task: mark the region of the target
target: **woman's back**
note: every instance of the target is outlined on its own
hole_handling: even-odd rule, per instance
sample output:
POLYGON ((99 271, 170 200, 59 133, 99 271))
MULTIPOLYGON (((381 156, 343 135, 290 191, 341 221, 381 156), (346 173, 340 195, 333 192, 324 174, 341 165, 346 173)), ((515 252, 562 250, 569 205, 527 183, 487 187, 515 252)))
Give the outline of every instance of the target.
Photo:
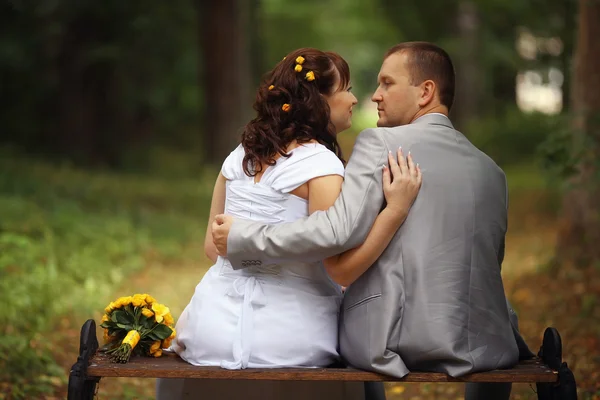
MULTIPOLYGON (((187 361, 196 365, 216 365, 226 368, 301 366, 325 366, 337 361, 337 329, 341 290, 328 276, 320 262, 294 262, 265 265, 250 265, 246 268, 234 270, 226 259, 219 257, 197 287, 194 296, 177 323, 178 337, 173 348, 187 361)), ((272 223, 292 221, 308 215, 308 201, 290 193, 313 178, 334 174, 343 175, 343 165, 335 155, 320 144, 309 143, 295 148, 289 157, 280 157, 275 165, 267 168, 258 183, 243 171, 244 150, 241 146, 232 152, 223 164, 222 173, 227 180, 225 212, 236 217, 272 223)))
MULTIPOLYGON (((309 215, 308 201, 294 194, 296 190, 310 180, 321 176, 335 174, 343 176, 344 168, 339 159, 323 145, 316 143, 305 143, 289 151, 290 157, 280 157, 273 166, 268 166, 261 175, 259 181, 244 173, 242 164, 245 153, 241 145, 233 151, 223 164, 222 172, 227 180, 226 190, 225 213, 240 218, 275 224, 294 221, 309 215)), ((285 265, 251 266, 247 272, 255 272, 263 270, 301 277, 312 280, 316 283, 325 283, 327 287, 332 283, 325 271, 319 263, 288 263, 285 265)), ((224 265, 229 266, 228 262, 224 259, 224 265)))

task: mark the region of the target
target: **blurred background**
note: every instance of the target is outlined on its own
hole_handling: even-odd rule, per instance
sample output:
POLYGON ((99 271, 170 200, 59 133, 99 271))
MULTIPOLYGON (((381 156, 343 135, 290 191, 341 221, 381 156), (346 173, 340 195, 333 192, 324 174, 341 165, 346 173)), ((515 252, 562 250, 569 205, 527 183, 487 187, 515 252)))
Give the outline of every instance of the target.
MULTIPOLYGON (((503 275, 507 294, 520 316, 521 328, 532 349, 538 350, 545 326, 556 326, 563 337, 564 357, 576 374, 581 399, 600 398, 600 165, 600 2, 591 0, 301 0, 192 0, 150 1, 0 0, 0 399, 64 399, 68 372, 77 357, 79 330, 86 318, 100 319, 103 308, 114 298, 139 292, 152 294, 178 317, 210 263, 202 251, 212 188, 221 163, 239 140, 240 130, 253 115, 252 101, 261 76, 291 50, 307 46, 339 52, 350 63, 354 92, 359 99, 352 129, 339 137, 347 157, 360 130, 375 125, 377 116, 370 99, 384 52, 399 41, 428 40, 446 48, 456 64, 458 93, 451 118, 457 127, 506 171, 510 188, 510 221, 503 275)), ((450 384, 388 384, 388 399, 453 399, 462 397, 462 386, 450 384)), ((153 380, 102 379, 98 398, 109 399, 153 398, 153 380)), ((513 399, 536 399, 532 386, 514 385, 513 399)))

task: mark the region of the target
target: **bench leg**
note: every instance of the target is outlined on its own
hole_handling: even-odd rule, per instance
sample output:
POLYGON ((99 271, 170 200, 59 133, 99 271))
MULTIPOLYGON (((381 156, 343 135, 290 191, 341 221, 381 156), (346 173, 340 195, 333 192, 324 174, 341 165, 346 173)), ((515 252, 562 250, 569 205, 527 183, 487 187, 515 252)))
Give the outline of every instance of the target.
POLYGON ((543 343, 538 354, 542 361, 552 369, 558 371, 558 383, 540 383, 536 384, 537 388, 538 400, 577 400, 576 382, 573 374, 566 362, 562 362, 562 343, 561 338, 556 328, 548 327, 544 333, 543 343))
POLYGON ((94 319, 88 319, 81 328, 79 354, 77 361, 70 370, 68 386, 68 400, 93 400, 95 395, 96 387, 100 379, 96 377, 91 378, 87 376, 87 368, 90 360, 96 352, 99 346, 96 334, 96 325, 94 319))

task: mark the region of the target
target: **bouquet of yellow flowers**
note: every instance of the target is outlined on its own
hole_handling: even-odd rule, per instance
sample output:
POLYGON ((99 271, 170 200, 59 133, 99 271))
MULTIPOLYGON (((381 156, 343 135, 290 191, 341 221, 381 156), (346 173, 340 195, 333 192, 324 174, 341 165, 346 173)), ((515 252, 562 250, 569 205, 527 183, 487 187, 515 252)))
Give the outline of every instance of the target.
POLYGON ((167 306, 158 303, 152 296, 145 294, 136 294, 132 296, 122 297, 106 306, 101 325, 104 329, 104 344, 103 349, 110 357, 113 362, 126 363, 132 354, 161 357, 163 348, 169 347, 176 333, 173 327, 174 321, 167 306))

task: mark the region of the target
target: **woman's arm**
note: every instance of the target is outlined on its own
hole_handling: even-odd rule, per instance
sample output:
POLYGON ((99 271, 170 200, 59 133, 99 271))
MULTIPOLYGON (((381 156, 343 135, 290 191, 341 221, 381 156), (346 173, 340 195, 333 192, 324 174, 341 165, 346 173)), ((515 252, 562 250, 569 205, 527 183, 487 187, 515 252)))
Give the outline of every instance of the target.
POLYGON ((216 247, 213 242, 212 237, 212 225, 216 215, 224 213, 226 193, 226 179, 220 172, 214 186, 208 223, 204 246, 205 254, 213 263, 216 262, 218 256, 216 247))
POLYGON ((420 169, 414 164, 410 153, 407 158, 403 157, 402 151, 398 149, 398 162, 393 158, 391 151, 388 156, 389 168, 383 167, 383 189, 387 204, 375 221, 364 243, 357 247, 335 256, 330 257, 324 260, 325 267, 332 279, 342 286, 348 286, 364 273, 381 255, 398 229, 405 220, 409 210, 420 189, 422 179, 420 169))

